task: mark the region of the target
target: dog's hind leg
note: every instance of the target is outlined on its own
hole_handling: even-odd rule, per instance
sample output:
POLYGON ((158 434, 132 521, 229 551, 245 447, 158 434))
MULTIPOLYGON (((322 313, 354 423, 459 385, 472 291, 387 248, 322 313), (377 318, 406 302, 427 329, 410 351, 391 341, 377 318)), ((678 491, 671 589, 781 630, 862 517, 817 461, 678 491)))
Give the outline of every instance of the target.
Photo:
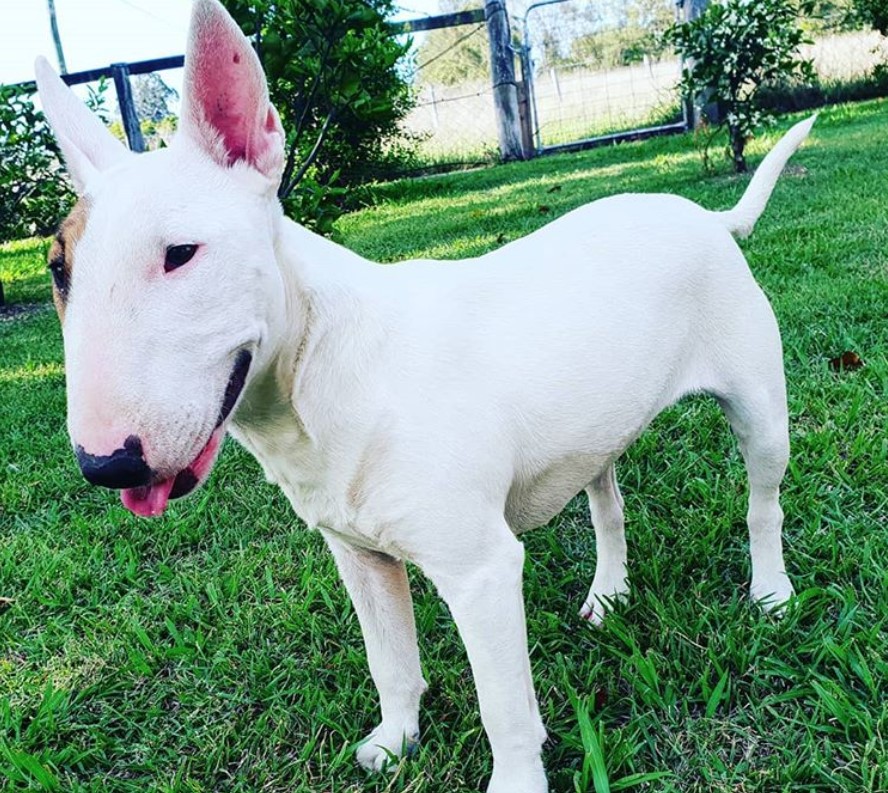
POLYGON ((624 528, 623 501, 616 479, 615 468, 612 463, 606 471, 588 485, 586 491, 588 496, 592 523, 595 531, 597 560, 593 582, 580 612, 581 617, 600 625, 611 602, 627 594, 629 590, 627 579, 627 551, 624 528))
POLYGON ((779 503, 779 490, 789 459, 788 420, 781 345, 776 323, 769 308, 761 317, 747 314, 747 321, 734 338, 733 349, 722 347, 720 387, 712 390, 730 422, 746 465, 749 487, 747 522, 749 531, 752 577, 750 593, 767 610, 777 609, 793 595, 793 589, 785 569, 782 545, 783 513, 779 503))
POLYGON ((420 699, 426 688, 420 666, 412 602, 405 566, 402 561, 380 554, 354 548, 325 533, 325 538, 335 558, 340 574, 353 603, 362 629, 371 675, 379 693, 382 721, 364 741, 357 751, 358 763, 370 770, 381 770, 417 742, 419 735, 418 715, 420 699))
POLYGON ((788 462, 789 448, 785 400, 768 398, 764 393, 752 391, 719 399, 737 438, 747 469, 749 488, 747 519, 749 534, 752 575, 750 595, 767 610, 780 607, 793 595, 793 589, 785 569, 782 545, 783 512, 779 503, 779 488, 788 462))

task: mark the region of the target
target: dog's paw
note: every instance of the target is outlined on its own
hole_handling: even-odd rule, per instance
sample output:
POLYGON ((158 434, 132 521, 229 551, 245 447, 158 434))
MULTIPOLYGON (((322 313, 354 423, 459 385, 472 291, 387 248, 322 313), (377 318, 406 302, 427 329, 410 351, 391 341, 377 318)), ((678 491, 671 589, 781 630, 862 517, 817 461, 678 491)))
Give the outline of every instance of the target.
POLYGON ((516 763, 504 764, 495 762, 494 771, 488 786, 486 793, 548 793, 548 785, 545 772, 540 760, 536 759, 528 764, 516 763))
POLYGON ((751 597, 764 611, 780 617, 784 612, 787 604, 794 594, 794 589, 788 577, 784 572, 767 579, 753 579, 750 589, 751 597))
POLYGON ((601 626, 607 613, 612 610, 615 604, 627 598, 629 591, 629 587, 625 580, 618 584, 614 584, 604 587, 597 587, 594 583, 579 612, 581 617, 596 626, 601 626))
POLYGON ((418 744, 419 738, 418 728, 408 733, 402 729, 388 731, 384 724, 380 724, 362 741, 356 752, 356 757, 361 766, 370 771, 379 772, 395 765, 402 756, 411 754, 418 744))

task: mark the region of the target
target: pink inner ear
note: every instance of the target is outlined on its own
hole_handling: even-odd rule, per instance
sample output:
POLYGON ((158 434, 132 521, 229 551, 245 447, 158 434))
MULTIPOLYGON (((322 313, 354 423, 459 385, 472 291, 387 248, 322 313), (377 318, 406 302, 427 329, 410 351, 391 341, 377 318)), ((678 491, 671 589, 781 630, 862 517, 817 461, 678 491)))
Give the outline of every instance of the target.
POLYGON ((202 31, 190 56, 194 59, 193 81, 189 87, 194 108, 221 138, 229 165, 244 160, 255 166, 267 149, 270 142, 266 134, 276 130, 272 111, 266 111, 268 100, 263 75, 251 52, 244 50, 250 46, 243 38, 233 35, 220 20, 202 31))

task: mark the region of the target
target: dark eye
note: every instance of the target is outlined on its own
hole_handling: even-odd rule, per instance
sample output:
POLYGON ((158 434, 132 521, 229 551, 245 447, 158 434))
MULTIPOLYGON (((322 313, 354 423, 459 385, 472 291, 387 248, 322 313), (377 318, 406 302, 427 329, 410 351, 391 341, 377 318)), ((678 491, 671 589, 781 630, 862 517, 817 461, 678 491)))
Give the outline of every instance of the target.
POLYGON ((164 267, 164 269, 167 273, 184 265, 190 261, 196 253, 198 246, 195 244, 167 246, 164 267))
POLYGON ((63 255, 60 255, 50 260, 48 265, 56 287, 63 297, 67 293, 68 283, 68 279, 63 255))

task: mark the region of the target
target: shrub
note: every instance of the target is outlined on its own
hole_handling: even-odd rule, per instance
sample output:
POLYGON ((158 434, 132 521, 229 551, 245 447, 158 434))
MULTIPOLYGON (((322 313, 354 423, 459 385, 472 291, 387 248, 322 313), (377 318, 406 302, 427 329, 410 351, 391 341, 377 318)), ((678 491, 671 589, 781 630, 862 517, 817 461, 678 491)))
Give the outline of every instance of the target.
POLYGON ((799 58, 798 47, 807 41, 799 23, 800 12, 809 10, 806 2, 798 4, 790 0, 727 0, 708 6, 701 16, 690 22, 675 25, 666 32, 667 39, 686 60, 680 85, 686 96, 703 97, 709 106, 703 111, 707 121, 717 128, 728 127, 730 154, 736 172, 747 171, 744 153, 746 141, 761 126, 771 120, 771 113, 759 103, 760 88, 769 81, 799 78, 813 80, 811 62, 799 58))
POLYGON ((0 240, 8 240, 51 233, 71 202, 71 186, 59 164, 59 152, 54 138, 42 114, 34 106, 28 92, 17 86, 0 86, 0 240))
MULTIPOLYGON (((71 184, 61 164, 61 155, 54 137, 43 114, 35 108, 30 96, 34 89, 32 85, 24 87, 20 85, 0 86, 0 241, 47 235, 53 232, 72 204, 74 197, 71 184)), ((98 82, 97 88, 88 87, 87 105, 107 124, 106 95, 108 83, 103 79, 98 82)))
POLYGON ((393 0, 223 0, 245 34, 252 37, 268 79, 271 98, 279 112, 287 135, 287 161, 279 193, 288 210, 299 220, 325 233, 346 194, 342 187, 351 186, 377 174, 390 149, 387 144, 398 136, 398 122, 411 107, 409 88, 397 64, 410 46, 393 38, 384 17, 393 10, 393 0))
POLYGON ((888 36, 888 1, 884 0, 854 0, 854 14, 857 20, 866 26, 871 27, 878 31, 884 36, 888 36))

